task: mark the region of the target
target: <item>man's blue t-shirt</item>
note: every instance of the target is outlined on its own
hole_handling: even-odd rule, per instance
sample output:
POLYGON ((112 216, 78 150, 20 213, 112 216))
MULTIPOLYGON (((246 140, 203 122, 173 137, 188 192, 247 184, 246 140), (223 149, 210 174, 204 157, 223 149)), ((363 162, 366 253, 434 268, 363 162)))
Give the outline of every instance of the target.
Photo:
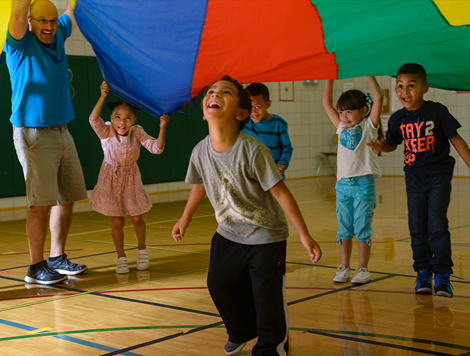
POLYGON ((8 32, 5 48, 6 54, 6 61, 10 74, 12 90, 12 113, 10 120, 14 127, 37 127, 52 126, 66 124, 74 119, 74 115, 69 86, 69 76, 68 65, 64 47, 65 40, 71 35, 72 23, 68 15, 64 14, 59 18, 57 31, 51 44, 47 45, 42 43, 28 30, 23 38, 16 42, 8 32))

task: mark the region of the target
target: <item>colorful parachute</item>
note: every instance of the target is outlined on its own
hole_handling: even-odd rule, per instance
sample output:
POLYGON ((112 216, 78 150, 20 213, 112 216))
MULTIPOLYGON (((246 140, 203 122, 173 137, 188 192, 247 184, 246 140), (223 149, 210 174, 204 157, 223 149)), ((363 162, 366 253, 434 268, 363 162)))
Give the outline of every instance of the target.
POLYGON ((356 77, 366 75, 394 75, 401 65, 408 62, 418 62, 427 68, 429 84, 434 87, 457 90, 470 90, 470 1, 453 0, 204 0, 78 0, 75 12, 81 31, 94 48, 103 76, 110 84, 113 92, 155 116, 175 110, 201 92, 205 86, 227 74, 244 83, 356 77))

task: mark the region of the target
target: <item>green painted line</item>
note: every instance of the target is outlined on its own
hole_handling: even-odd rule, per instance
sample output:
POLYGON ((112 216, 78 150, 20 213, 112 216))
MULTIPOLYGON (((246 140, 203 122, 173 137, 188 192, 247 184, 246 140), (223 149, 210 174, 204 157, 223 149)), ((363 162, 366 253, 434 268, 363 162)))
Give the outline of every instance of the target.
POLYGON ((43 300, 30 303, 22 304, 15 306, 0 309, 0 312, 12 310, 17 309, 24 307, 46 303, 76 297, 104 291, 111 290, 116 288, 120 288, 136 284, 167 278, 183 275, 200 271, 206 270, 209 268, 207 267, 197 269, 178 273, 162 276, 144 280, 145 281, 136 281, 123 284, 116 285, 105 288, 93 290, 66 296, 60 297, 51 298, 43 300))
MULTIPOLYGON (((164 248, 154 247, 147 246, 147 249, 161 250, 162 251, 173 252, 191 254, 206 255, 210 255, 210 253, 206 253, 189 251, 180 250, 164 248)), ((109 244, 113 245, 114 243, 113 242, 109 242, 92 240, 85 239, 73 238, 68 237, 67 240, 71 240, 75 241, 86 242, 102 244, 109 244)), ((125 247, 128 247, 137 248, 138 245, 132 244, 124 244, 125 247)), ((176 247, 176 242, 175 245, 176 247)))
POLYGON ((466 225, 465 225, 452 228, 449 228, 449 230, 454 230, 463 228, 470 227, 470 224, 466 225))
MULTIPOLYGON (((323 329, 318 329, 294 327, 289 327, 289 331, 309 332, 310 331, 334 334, 342 335, 365 336, 384 339, 395 340, 432 345, 468 351, 470 351, 470 346, 465 346, 430 340, 405 337, 393 335, 369 333, 346 331, 323 329)), ((170 326, 149 326, 131 327, 109 328, 94 329, 57 332, 51 332, 39 334, 35 334, 0 338, 0 342, 5 341, 27 339, 41 337, 91 333, 139 330, 189 329, 194 329, 202 327, 204 325, 172 325, 170 326)), ((212 327, 213 328, 225 328, 224 324, 212 327)))
POLYGON ((121 331, 136 330, 141 330, 164 329, 190 329, 202 327, 199 325, 181 325, 179 326, 151 326, 131 327, 109 328, 94 329, 82 330, 78 330, 58 332, 54 332, 42 333, 27 335, 0 338, 0 342, 5 341, 13 340, 34 338, 38 337, 57 336, 64 335, 92 333, 105 332, 121 331))
MULTIPOLYGON (((74 241, 86 242, 102 244, 107 244, 114 245, 114 243, 113 242, 105 241, 90 240, 86 239, 75 238, 71 237, 67 237, 67 240, 74 241)), ((124 245, 127 246, 127 244, 124 245)))

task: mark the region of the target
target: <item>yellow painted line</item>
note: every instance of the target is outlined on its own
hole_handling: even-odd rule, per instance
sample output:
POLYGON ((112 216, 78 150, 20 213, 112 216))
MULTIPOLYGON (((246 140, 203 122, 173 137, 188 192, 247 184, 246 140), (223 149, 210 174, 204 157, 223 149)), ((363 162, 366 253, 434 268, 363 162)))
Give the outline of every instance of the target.
POLYGON ((415 305, 409 308, 415 310, 423 307, 423 305, 415 305))
POLYGON ((28 331, 29 334, 35 334, 40 333, 46 331, 52 330, 52 328, 48 327, 45 328, 37 329, 36 330, 28 331))
POLYGON ((131 282, 124 284, 120 284, 112 286, 106 288, 98 289, 80 293, 60 297, 56 297, 34 302, 8 307, 0 309, 0 312, 7 311, 29 306, 37 305, 49 302, 57 301, 90 294, 105 291, 111 290, 116 288, 120 288, 146 282, 179 276, 196 272, 197 272, 209 269, 206 266, 205 268, 201 268, 193 270, 172 274, 154 278, 148 279, 141 281, 137 281, 131 282))

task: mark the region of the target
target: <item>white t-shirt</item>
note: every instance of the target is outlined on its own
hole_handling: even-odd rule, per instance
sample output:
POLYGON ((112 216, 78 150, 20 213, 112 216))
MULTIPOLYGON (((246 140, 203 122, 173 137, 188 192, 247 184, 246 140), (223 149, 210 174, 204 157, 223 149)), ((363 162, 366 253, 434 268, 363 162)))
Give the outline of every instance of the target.
POLYGON ((353 128, 347 128, 341 121, 337 129, 338 139, 337 164, 337 180, 344 178, 363 176, 372 174, 375 179, 381 177, 381 172, 377 160, 377 155, 366 144, 373 139, 377 139, 378 135, 378 128, 374 127, 370 118, 366 118, 353 128))

